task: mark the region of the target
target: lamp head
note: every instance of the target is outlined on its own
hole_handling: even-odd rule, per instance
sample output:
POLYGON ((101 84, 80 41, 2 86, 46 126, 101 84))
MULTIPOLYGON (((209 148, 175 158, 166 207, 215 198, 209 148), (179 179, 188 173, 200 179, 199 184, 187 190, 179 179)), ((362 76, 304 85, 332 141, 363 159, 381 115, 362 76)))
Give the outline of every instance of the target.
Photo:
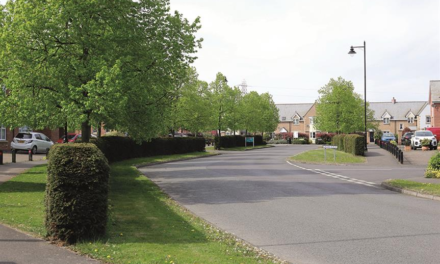
POLYGON ((348 54, 352 57, 357 53, 355 52, 354 49, 352 45, 348 54))

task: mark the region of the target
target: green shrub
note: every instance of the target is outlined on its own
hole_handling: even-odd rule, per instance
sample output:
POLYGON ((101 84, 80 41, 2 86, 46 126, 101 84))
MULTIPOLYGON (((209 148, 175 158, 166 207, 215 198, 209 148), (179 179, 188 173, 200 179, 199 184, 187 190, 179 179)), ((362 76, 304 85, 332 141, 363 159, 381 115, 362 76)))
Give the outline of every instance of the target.
POLYGON ((343 134, 341 135, 337 135, 333 136, 332 141, 332 145, 338 146, 338 150, 353 154, 354 155, 363 156, 364 154, 364 137, 356 134, 352 134, 348 135, 343 134))
POLYGON ((391 140, 390 142, 392 145, 397 146, 397 142, 395 140, 391 140))
POLYGON ((431 140, 426 138, 421 140, 421 145, 424 146, 430 146, 431 142, 431 140))
POLYGON ((428 165, 427 169, 425 173, 425 177, 428 178, 440 178, 440 153, 437 153, 437 154, 431 157, 428 163, 428 165))
POLYGON ((94 239, 101 237, 105 234, 107 219, 109 167, 107 160, 101 151, 94 144, 58 144, 51 147, 48 169, 45 202, 46 215, 45 222, 48 237, 52 239, 65 241, 68 243, 74 243, 79 240, 94 239))
MULTIPOLYGON (((223 148, 224 148, 245 147, 245 136, 237 135, 234 136, 226 136, 216 137, 215 141, 216 143, 216 147, 223 148)), ((263 139, 261 135, 257 135, 255 136, 247 136, 250 137, 254 137, 254 140, 255 146, 264 145, 266 145, 266 143, 263 139)), ((247 147, 248 146, 252 145, 252 143, 247 143, 247 147)))
POLYGON ((286 140, 279 139, 281 140, 269 140, 269 142, 267 143, 272 144, 288 144, 288 141, 286 140))
POLYGON ((133 139, 126 137, 110 136, 112 137, 104 137, 96 139, 92 139, 90 143, 94 143, 104 154, 110 163, 123 160, 142 157, 146 157, 160 155, 164 155, 181 154, 193 152, 200 152, 205 151, 205 139, 201 137, 196 138, 192 137, 166 138, 157 138, 153 139, 149 142, 143 142, 140 144, 136 143, 133 139))
POLYGON ((309 140, 304 138, 296 138, 298 139, 293 139, 292 144, 309 144, 309 140))

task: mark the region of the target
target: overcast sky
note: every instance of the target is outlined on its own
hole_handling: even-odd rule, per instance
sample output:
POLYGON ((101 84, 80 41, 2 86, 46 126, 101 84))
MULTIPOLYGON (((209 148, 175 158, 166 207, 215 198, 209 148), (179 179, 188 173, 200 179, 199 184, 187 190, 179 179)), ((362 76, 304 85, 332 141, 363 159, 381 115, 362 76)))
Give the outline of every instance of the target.
POLYGON ((170 0, 172 9, 177 10, 191 21, 200 15, 202 27, 197 35, 204 39, 202 49, 198 53, 198 59, 195 63, 200 79, 210 82, 214 80, 217 72, 221 72, 226 75, 230 85, 240 85, 244 79, 248 85, 248 91, 269 92, 277 103, 289 103, 314 102, 318 96, 318 90, 332 78, 342 77, 353 82, 357 93, 364 94, 363 49, 356 49, 357 55, 351 57, 347 54, 351 46, 362 46, 366 40, 367 52, 367 101, 391 101, 393 96, 399 101, 428 100, 429 80, 440 80, 440 0, 334 0, 221 0, 170 0))

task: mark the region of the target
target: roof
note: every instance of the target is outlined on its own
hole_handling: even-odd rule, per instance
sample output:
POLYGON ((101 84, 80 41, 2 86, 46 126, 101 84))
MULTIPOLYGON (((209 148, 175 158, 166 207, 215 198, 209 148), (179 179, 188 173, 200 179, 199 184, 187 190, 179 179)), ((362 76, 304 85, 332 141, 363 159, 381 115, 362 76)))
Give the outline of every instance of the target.
POLYGON ((297 104, 276 104, 276 106, 279 110, 279 115, 280 121, 292 121, 292 118, 297 114, 302 117, 304 117, 314 104, 315 103, 299 103, 297 104), (286 120, 282 120, 283 117, 286 117, 286 120))
POLYGON ((430 94, 431 102, 434 103, 440 103, 440 80, 431 80, 430 83, 430 94))
POLYGON ((381 120, 384 114, 388 113, 391 117, 392 120, 407 120, 407 116, 411 111, 415 115, 419 115, 428 104, 428 101, 406 101, 402 102, 369 102, 369 108, 374 111, 374 120, 381 120))

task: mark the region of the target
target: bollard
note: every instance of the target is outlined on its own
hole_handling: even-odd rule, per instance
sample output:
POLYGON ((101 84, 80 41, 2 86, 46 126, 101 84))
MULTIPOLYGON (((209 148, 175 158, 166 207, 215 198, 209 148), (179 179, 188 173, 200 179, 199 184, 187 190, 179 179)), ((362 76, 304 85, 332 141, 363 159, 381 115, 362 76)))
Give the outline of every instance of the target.
POLYGON ((3 152, 4 151, 0 150, 0 165, 3 165, 3 152))
POLYGON ((12 163, 16 163, 16 150, 14 149, 12 149, 12 163))
POLYGON ((29 161, 33 161, 32 151, 33 150, 29 149, 29 161))
POLYGON ((400 156, 400 163, 403 164, 403 151, 401 151, 400 156))

